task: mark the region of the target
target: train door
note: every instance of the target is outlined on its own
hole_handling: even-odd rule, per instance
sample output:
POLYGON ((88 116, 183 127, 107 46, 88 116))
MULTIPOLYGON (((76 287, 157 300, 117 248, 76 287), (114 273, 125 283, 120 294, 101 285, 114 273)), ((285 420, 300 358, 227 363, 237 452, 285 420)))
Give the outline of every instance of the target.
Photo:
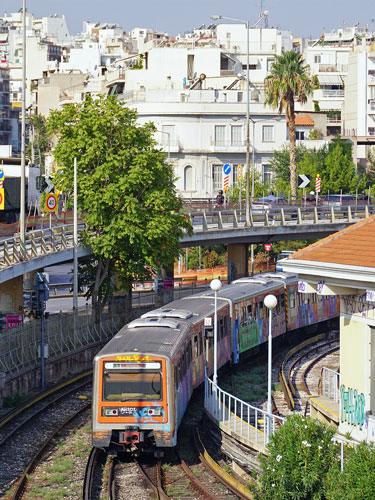
POLYGON ((193 333, 191 340, 192 360, 192 366, 193 388, 200 384, 203 380, 204 374, 204 366, 203 343, 203 329, 201 324, 193 333))
POLYGON ((296 291, 296 285, 287 286, 286 293, 286 301, 287 323, 287 329, 290 330, 297 328, 297 309, 296 298, 297 300, 296 291))

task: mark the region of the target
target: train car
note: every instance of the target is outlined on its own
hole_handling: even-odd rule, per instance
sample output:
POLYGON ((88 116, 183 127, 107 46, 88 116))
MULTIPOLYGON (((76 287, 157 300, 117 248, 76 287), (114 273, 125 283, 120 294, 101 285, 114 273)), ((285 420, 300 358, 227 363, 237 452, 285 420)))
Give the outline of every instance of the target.
MULTIPOLYGON (((194 389, 204 381, 205 370, 209 376, 213 371, 214 321, 214 292, 207 291, 199 294, 181 299, 146 314, 122 328, 94 359, 93 409, 92 414, 94 446, 137 452, 158 450, 176 445, 178 429, 194 389)), ((267 273, 249 278, 238 279, 218 292, 217 315, 218 326, 217 345, 218 368, 230 361, 237 363, 243 353, 267 341, 269 316, 264 303, 265 296, 271 293, 277 297, 277 305, 273 312, 273 338, 290 330, 327 319, 339 313, 334 307, 326 307, 327 298, 317 303, 315 315, 305 315, 305 302, 299 302, 297 291, 299 277, 291 273, 267 273)))

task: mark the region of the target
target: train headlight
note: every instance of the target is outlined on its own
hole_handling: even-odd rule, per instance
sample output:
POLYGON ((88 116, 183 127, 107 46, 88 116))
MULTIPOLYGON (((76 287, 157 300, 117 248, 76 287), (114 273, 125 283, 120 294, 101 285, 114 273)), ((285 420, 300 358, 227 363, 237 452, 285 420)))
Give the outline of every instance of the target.
POLYGON ((162 416, 163 412, 163 408, 161 407, 153 407, 151 408, 146 409, 148 417, 149 416, 162 416))
POLYGON ((103 408, 103 416, 112 417, 118 416, 119 414, 119 410, 120 409, 111 407, 112 408, 103 408))

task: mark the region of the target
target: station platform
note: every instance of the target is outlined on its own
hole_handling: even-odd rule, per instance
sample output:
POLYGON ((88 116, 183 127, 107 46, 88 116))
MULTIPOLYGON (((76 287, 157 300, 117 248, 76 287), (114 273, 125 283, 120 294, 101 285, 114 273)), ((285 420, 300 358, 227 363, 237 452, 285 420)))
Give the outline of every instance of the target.
POLYGON ((322 395, 309 395, 310 409, 310 416, 317 419, 321 420, 338 427, 340 422, 339 413, 339 402, 337 402, 332 399, 322 395))

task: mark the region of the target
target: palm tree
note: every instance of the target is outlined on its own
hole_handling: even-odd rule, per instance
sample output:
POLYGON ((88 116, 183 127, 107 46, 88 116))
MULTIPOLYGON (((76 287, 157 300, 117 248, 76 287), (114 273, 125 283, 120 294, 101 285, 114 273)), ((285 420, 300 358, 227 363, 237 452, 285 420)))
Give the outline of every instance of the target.
POLYGON ((271 67, 270 73, 265 79, 265 105, 267 104, 274 108, 278 107, 279 113, 285 112, 289 130, 290 142, 290 180, 293 199, 297 197, 296 160, 296 144, 295 121, 295 100, 297 100, 302 104, 306 102, 308 97, 314 89, 318 87, 316 78, 310 76, 308 65, 304 65, 304 61, 301 55, 291 50, 292 51, 283 52, 280 56, 276 56, 276 60, 271 67))

